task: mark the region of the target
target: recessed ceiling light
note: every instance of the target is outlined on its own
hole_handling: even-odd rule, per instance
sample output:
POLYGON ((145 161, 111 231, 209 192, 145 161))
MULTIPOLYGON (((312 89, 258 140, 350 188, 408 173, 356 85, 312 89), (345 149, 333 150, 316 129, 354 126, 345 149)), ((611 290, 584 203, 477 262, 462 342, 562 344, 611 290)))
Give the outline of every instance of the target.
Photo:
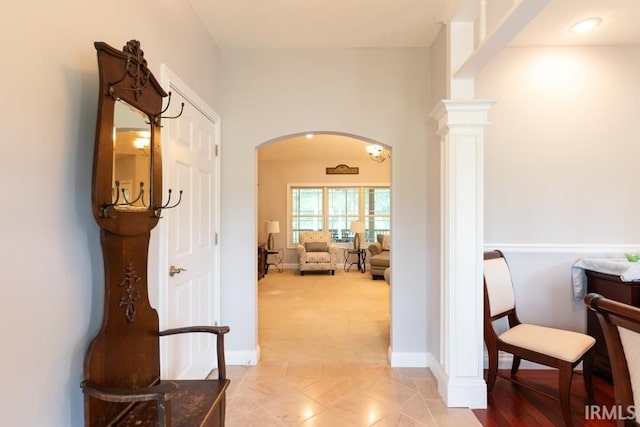
POLYGON ((311 139, 315 136, 314 135, 313 133, 309 133, 305 135, 307 139, 311 139))
POLYGON ((574 24, 570 27, 570 32, 581 34, 588 33, 594 30, 602 21, 602 19, 598 17, 592 17, 594 18, 589 18, 578 22, 574 24))

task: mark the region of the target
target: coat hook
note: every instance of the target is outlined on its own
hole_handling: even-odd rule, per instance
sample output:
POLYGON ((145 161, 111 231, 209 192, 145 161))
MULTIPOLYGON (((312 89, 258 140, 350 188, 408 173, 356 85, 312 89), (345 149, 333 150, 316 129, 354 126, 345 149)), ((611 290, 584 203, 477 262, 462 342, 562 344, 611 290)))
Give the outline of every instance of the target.
POLYGON ((170 90, 168 93, 168 99, 166 107, 157 115, 161 115, 160 116, 167 111, 171 103, 172 92, 170 90))
POLYGON ((119 205, 126 205, 131 206, 143 197, 144 191, 144 182, 140 182, 139 190, 139 194, 138 195, 135 199, 131 201, 127 200, 126 195, 126 191, 125 189, 121 189, 124 202, 119 205))
POLYGON ((161 210, 166 209, 171 209, 177 207, 181 202, 183 191, 184 190, 179 190, 179 198, 177 202, 172 205, 170 205, 171 199, 172 189, 168 189, 168 199, 166 203, 155 209, 154 215, 158 218, 162 218, 161 214, 161 210))
POLYGON ((115 200, 111 203, 102 205, 101 211, 102 209, 101 216, 104 218, 109 218, 113 219, 118 216, 113 213, 112 208, 120 206, 133 206, 137 201, 141 200, 142 205, 146 207, 144 200, 144 182, 140 182, 139 188, 139 192, 136 198, 131 201, 127 199, 127 194, 126 189, 120 187, 120 183, 117 179, 115 182, 115 187, 112 191, 116 196, 115 200), (123 199, 123 202, 119 201, 123 199))
MULTIPOLYGON (((120 199, 120 184, 119 180, 115 180, 115 200, 110 203, 106 203, 102 205, 101 210, 101 217, 106 218, 116 218, 115 214, 112 215, 110 212, 112 207, 117 206, 120 199)), ((112 200, 113 198, 114 189, 112 187, 112 200)))
POLYGON ((156 125, 159 125, 161 119, 174 119, 178 118, 183 114, 184 108, 184 102, 181 103, 181 107, 180 111, 177 115, 173 116, 162 116, 162 114, 166 112, 169 108, 171 103, 172 92, 168 92, 168 101, 166 107, 159 113, 154 116, 154 121, 156 125))
POLYGON ((181 105, 181 109, 179 113, 177 115, 173 116, 160 116, 161 119, 174 119, 178 118, 183 114, 184 108, 184 102, 182 102, 181 105))

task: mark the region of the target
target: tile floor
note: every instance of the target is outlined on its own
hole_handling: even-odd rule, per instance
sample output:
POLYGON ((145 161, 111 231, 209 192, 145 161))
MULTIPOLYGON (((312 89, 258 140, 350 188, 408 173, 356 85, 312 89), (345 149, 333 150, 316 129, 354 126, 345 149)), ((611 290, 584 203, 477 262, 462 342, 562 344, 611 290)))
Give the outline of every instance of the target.
POLYGON ((335 276, 320 274, 299 275, 297 271, 285 270, 282 274, 272 270, 259 283, 259 341, 261 349, 261 362, 256 366, 228 366, 228 373, 231 383, 227 399, 227 427, 260 426, 358 427, 363 426, 481 426, 470 410, 446 407, 438 394, 436 380, 427 368, 390 368, 387 361, 389 342, 389 288, 383 280, 371 281, 369 273, 361 274, 353 268, 351 272, 337 271, 335 276))

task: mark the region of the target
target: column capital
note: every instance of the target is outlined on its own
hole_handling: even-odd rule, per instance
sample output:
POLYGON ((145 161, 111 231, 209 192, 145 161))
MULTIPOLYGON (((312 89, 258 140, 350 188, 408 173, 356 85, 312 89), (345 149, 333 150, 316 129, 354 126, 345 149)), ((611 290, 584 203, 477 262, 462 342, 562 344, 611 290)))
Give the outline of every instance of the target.
POLYGON ((475 99, 473 100, 443 100, 437 104, 430 114, 430 117, 437 121, 438 125, 438 134, 442 135, 444 130, 453 127, 484 127, 489 124, 487 117, 489 111, 497 101, 489 99, 475 99))

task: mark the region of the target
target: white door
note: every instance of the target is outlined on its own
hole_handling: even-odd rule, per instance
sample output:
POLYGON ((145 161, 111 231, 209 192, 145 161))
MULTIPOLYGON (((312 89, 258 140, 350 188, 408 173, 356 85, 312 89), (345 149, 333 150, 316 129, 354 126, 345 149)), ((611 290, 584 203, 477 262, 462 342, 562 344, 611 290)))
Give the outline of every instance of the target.
MULTIPOLYGON (((177 78, 167 71, 169 80, 165 86, 172 93, 170 107, 163 116, 174 116, 180 113, 180 106, 184 101, 184 108, 180 117, 173 119, 163 119, 162 124, 165 204, 172 205, 179 201, 179 190, 183 191, 180 203, 176 208, 162 210, 167 248, 164 266, 161 282, 159 310, 161 329, 198 325, 219 325, 219 280, 217 234, 219 219, 219 160, 218 156, 219 118, 177 78), (171 266, 180 272, 170 274, 171 266), (168 189, 172 190, 170 200, 167 194, 168 189)), ((162 338, 162 374, 164 378, 181 379, 192 379, 205 378, 216 365, 215 336, 201 333, 190 333, 162 338)))

